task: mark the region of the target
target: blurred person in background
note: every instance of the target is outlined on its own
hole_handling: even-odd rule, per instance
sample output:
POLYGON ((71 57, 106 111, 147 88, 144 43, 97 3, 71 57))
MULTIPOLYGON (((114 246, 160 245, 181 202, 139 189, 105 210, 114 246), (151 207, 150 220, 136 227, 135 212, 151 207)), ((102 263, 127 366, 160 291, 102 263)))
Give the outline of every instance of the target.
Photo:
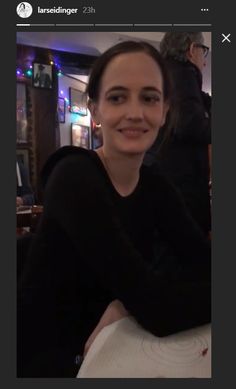
POLYGON ((209 153, 211 142, 211 96, 202 90, 202 73, 206 63, 206 59, 209 49, 204 43, 203 33, 199 32, 166 32, 160 44, 160 49, 161 53, 166 60, 171 73, 174 92, 175 105, 177 108, 177 117, 167 140, 165 129, 160 130, 159 134, 154 144, 145 156, 144 163, 148 165, 156 162, 159 169, 163 173, 171 180, 180 191, 192 215, 207 236, 211 229, 211 213, 209 188, 210 176, 210 168, 209 153))

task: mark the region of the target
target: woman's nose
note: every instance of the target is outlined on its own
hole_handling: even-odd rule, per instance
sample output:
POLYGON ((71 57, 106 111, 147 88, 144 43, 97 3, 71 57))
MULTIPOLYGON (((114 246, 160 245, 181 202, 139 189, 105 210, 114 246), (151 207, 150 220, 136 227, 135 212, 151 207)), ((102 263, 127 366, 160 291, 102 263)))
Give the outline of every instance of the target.
POLYGON ((137 100, 133 100, 128 103, 126 109, 126 118, 129 120, 142 120, 143 118, 143 108, 142 104, 138 101, 137 100))

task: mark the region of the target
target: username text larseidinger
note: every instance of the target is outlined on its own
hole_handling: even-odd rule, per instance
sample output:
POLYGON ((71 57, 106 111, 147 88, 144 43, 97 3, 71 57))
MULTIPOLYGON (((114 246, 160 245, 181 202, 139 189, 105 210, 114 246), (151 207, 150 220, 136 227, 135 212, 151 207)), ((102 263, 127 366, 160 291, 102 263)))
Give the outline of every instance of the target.
POLYGON ((58 6, 60 7, 46 8, 42 8, 38 6, 38 13, 47 13, 64 14, 71 15, 69 14, 74 14, 78 12, 78 8, 65 8, 58 6))

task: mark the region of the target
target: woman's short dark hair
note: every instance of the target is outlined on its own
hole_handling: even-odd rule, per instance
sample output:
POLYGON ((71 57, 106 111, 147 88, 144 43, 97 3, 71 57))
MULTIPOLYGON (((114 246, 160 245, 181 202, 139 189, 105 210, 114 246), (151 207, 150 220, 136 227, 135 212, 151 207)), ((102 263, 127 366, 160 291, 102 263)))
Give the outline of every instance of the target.
POLYGON ((146 42, 140 41, 123 41, 110 48, 101 55, 95 62, 91 70, 89 81, 87 87, 87 91, 89 99, 96 102, 99 98, 100 87, 101 83, 101 79, 107 66, 113 58, 121 54, 139 52, 143 52, 150 56, 157 64, 161 71, 163 79, 163 93, 165 101, 170 99, 171 93, 171 83, 168 71, 164 60, 159 52, 155 47, 150 44, 146 42))

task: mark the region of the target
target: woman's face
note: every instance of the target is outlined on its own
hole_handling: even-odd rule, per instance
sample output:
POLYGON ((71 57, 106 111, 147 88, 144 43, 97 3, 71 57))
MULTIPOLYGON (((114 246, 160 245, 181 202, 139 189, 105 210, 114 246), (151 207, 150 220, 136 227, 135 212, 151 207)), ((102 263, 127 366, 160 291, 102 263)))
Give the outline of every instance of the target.
POLYGON ((160 127, 164 124, 168 106, 164 103, 163 92, 163 81, 161 71, 156 62, 148 55, 142 52, 121 54, 112 59, 107 66, 101 79, 99 97, 97 103, 90 103, 90 108, 93 118, 96 122, 101 124, 103 135, 103 145, 111 151, 120 153, 139 154, 144 154, 150 147, 156 138, 160 127))

